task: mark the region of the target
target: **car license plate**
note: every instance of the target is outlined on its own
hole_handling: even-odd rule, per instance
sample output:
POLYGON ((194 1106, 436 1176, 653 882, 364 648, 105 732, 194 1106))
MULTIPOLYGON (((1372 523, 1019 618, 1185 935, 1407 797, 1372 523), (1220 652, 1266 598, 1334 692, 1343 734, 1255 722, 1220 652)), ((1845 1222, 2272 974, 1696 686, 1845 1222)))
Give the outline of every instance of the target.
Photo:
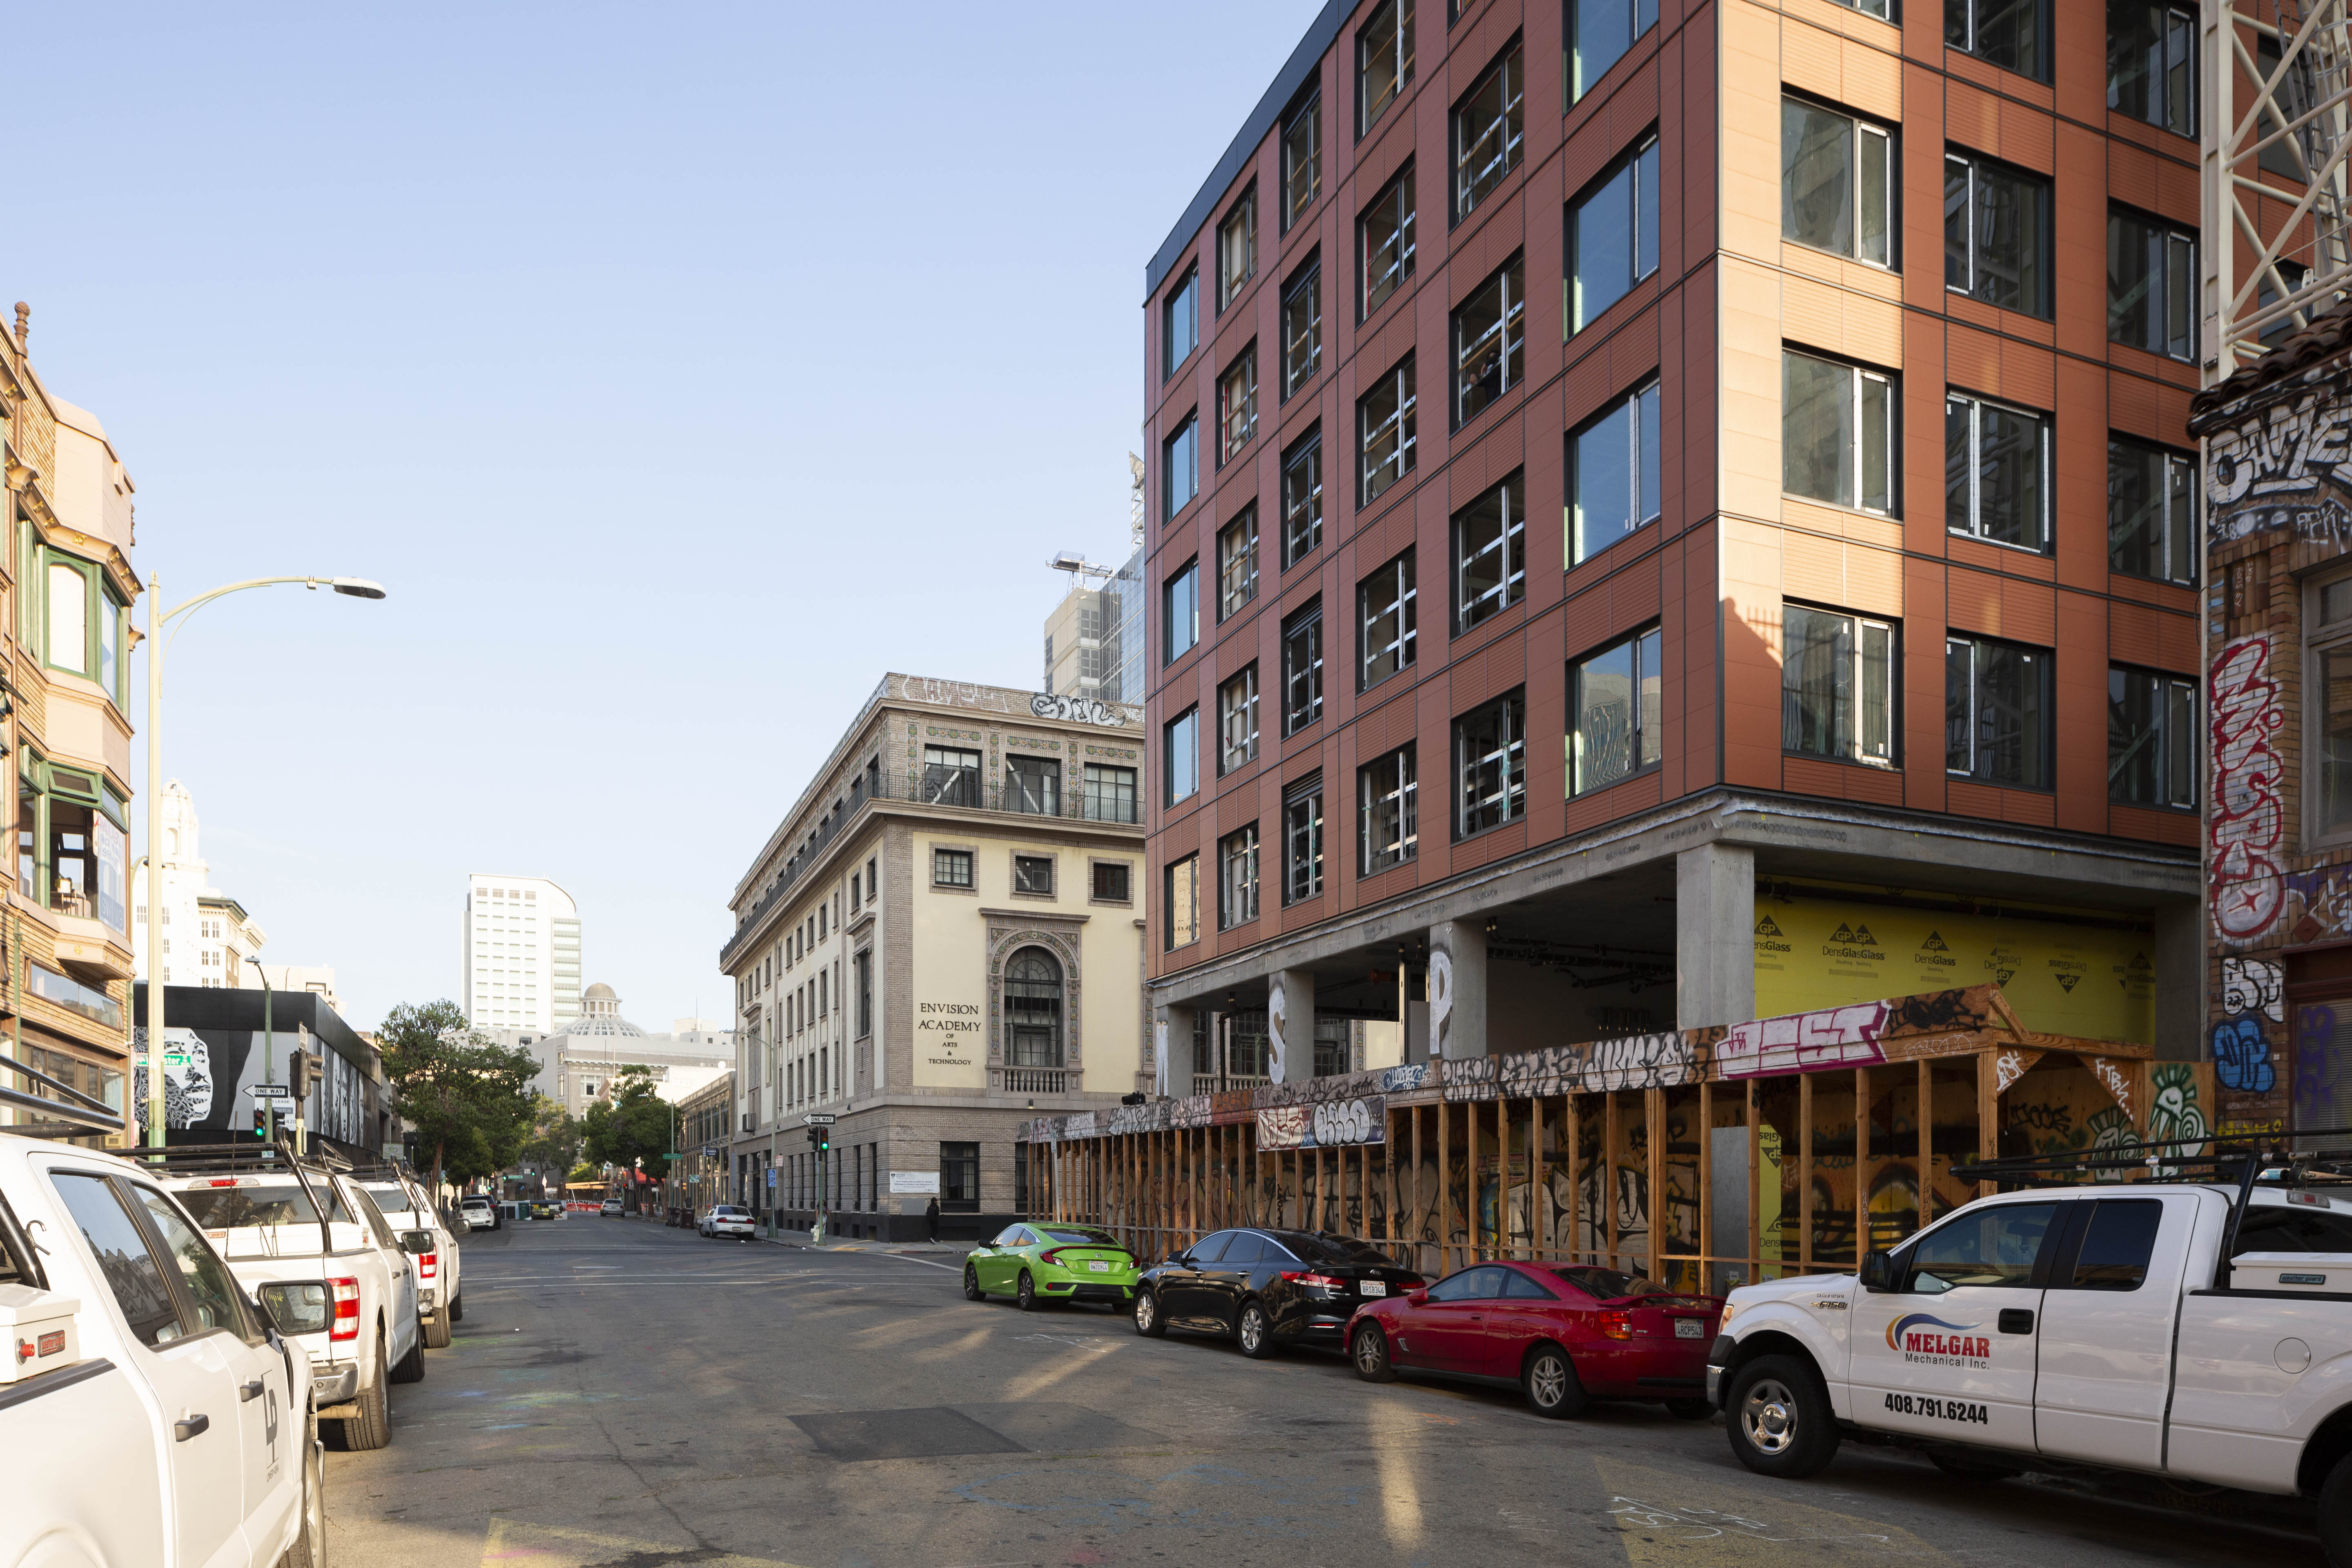
POLYGON ((1387 1295, 1387 1286, 1385 1282, 1375 1279, 1366 1279, 1360 1282, 1360 1294, 1368 1297, 1381 1297, 1387 1295))
POLYGON ((1704 1333, 1704 1325, 1699 1320, 1689 1318, 1679 1318, 1675 1321, 1675 1336, 1681 1339, 1700 1339, 1704 1333))
POLYGON ((1106 1261, 1089 1261, 1087 1265, 1089 1270, 1097 1272, 1109 1272, 1112 1265, 1106 1261))

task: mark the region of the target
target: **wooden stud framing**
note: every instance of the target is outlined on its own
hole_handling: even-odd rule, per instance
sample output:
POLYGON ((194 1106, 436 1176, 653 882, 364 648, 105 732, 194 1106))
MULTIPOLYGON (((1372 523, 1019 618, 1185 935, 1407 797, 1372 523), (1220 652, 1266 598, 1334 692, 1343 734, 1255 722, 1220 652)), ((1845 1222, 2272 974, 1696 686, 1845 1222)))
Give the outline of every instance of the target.
POLYGON ((1799 1258, 1801 1274, 1812 1271, 1811 1249, 1813 1230, 1812 1191, 1813 1074, 1799 1074, 1799 1138, 1798 1179, 1800 1218, 1799 1258))

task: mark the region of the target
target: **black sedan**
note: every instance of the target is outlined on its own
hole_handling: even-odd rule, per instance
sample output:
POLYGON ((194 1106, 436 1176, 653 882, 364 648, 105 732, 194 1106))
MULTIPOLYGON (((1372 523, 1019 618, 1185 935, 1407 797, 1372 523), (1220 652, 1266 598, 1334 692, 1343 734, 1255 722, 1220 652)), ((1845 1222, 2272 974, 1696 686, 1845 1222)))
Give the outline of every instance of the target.
POLYGON ((1338 1344, 1351 1315, 1361 1303, 1422 1287, 1423 1277, 1372 1248, 1340 1237, 1300 1231, 1249 1228, 1218 1231, 1139 1277, 1132 1318, 1138 1333, 1157 1337, 1170 1329, 1232 1336, 1245 1355, 1262 1359, 1286 1343, 1318 1341, 1338 1344))

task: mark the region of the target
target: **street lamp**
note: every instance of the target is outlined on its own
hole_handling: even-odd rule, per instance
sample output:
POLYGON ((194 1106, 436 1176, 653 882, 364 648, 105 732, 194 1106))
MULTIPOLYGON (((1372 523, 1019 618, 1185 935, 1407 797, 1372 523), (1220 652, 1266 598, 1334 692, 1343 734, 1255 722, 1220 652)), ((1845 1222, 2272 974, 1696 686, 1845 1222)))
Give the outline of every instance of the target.
MULTIPOLYGON (((238 582, 202 594, 167 611, 150 610, 148 636, 150 650, 147 737, 147 865, 149 880, 146 919, 149 967, 147 1004, 148 1073, 148 1148, 160 1150, 165 1145, 165 1096, 163 1059, 165 1014, 161 939, 163 850, 157 836, 156 805, 162 785, 160 721, 164 631, 174 621, 215 599, 239 590, 299 583, 312 592, 324 584, 336 594, 368 600, 383 600, 386 591, 376 582, 354 577, 280 576, 238 582)), ((161 605, 160 574, 147 581, 151 605, 161 605)), ((275 1063, 264 1063, 265 1075, 275 1073, 275 1063)))

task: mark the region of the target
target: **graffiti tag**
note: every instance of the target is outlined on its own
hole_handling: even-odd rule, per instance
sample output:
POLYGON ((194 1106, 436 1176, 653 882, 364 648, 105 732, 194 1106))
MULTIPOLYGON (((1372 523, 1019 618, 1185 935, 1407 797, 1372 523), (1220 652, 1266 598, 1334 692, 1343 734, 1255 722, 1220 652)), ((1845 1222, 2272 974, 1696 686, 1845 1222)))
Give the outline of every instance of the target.
POLYGON ((2262 1012, 2275 1022, 2283 1022, 2283 972, 2280 964, 2266 960, 2223 957, 2221 962, 2221 1010, 2226 1013, 2262 1012))
POLYGON ((1734 1079, 1885 1063, 1886 1058, 1881 1039, 1887 1012, 1885 1003, 1871 1002, 1733 1025, 1715 1051, 1722 1076, 1734 1079))
POLYGON ((2277 858, 2284 816, 2277 792, 2283 766, 2270 739, 2284 721, 2277 701, 2277 684, 2269 672, 2270 639, 2265 635, 2226 645, 2211 665, 2208 685, 2215 795, 2209 830, 2212 853, 2210 900, 2216 931, 2225 942, 2246 943, 2268 932, 2282 910, 2284 893, 2277 858))
POLYGON ((2248 1094, 2268 1094, 2276 1085, 2276 1072, 2260 1016, 2242 1014, 2217 1023, 2211 1031, 2210 1041, 2217 1079, 2223 1089, 2248 1094))

